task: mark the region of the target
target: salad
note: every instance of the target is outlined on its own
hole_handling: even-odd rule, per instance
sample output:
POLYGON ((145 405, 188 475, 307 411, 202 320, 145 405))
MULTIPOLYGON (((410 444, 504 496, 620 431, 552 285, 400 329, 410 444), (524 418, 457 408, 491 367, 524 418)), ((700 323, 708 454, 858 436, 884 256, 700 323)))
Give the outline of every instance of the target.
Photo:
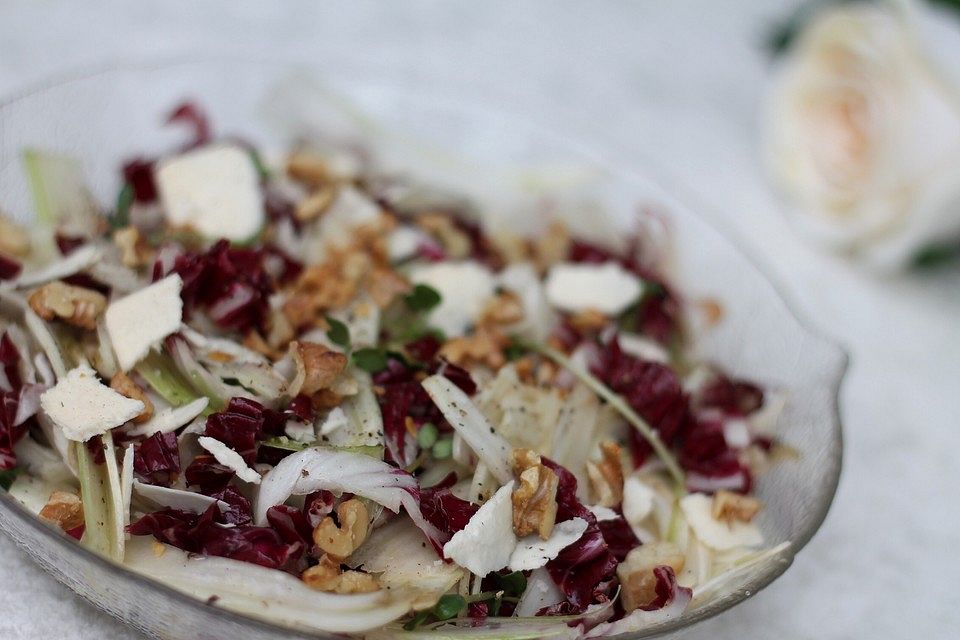
POLYGON ((774 436, 785 394, 736 378, 692 356, 692 333, 723 320, 718 302, 685 300, 667 278, 663 227, 644 217, 630 234, 605 242, 578 236, 561 220, 542 214, 531 233, 489 228, 477 203, 377 165, 368 149, 301 142, 285 153, 270 155, 237 138, 216 138, 198 107, 184 103, 170 117, 191 132, 189 143, 157 156, 124 161, 116 203, 104 208, 89 194, 78 159, 31 150, 23 155, 38 220, 30 229, 0 216, 0 481, 13 497, 57 530, 115 562, 220 607, 299 628, 374 637, 436 632, 460 637, 495 629, 504 637, 605 637, 657 625, 722 592, 729 576, 772 555, 757 524, 764 507, 751 493, 756 475, 791 451, 774 436))

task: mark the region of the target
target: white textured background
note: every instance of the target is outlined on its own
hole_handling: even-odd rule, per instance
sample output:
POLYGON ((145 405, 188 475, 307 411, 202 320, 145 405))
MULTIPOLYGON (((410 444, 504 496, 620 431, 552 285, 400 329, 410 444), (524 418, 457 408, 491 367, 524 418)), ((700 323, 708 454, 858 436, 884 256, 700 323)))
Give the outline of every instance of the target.
MULTIPOLYGON (((294 55, 315 61, 342 51, 394 71, 400 77, 461 74, 497 89, 505 107, 562 127, 565 116, 596 121, 596 142, 640 159, 655 159, 661 181, 680 186, 754 252, 808 317, 852 351, 852 367, 842 395, 847 449, 839 494, 824 527, 783 578, 745 604, 682 635, 690 639, 956 638, 960 624, 960 461, 960 270, 922 276, 879 279, 802 245, 786 223, 782 206, 764 183, 757 157, 758 107, 769 68, 760 45, 770 24, 796 3, 767 0, 683 0, 603 3, 427 2, 406 3, 226 2, 104 2, 0 0, 0 96, 15 94, 50 78, 116 61, 198 53, 294 55)), ((0 639, 114 640, 135 635, 81 601, 36 568, 4 537, 0 537, 0 639)))

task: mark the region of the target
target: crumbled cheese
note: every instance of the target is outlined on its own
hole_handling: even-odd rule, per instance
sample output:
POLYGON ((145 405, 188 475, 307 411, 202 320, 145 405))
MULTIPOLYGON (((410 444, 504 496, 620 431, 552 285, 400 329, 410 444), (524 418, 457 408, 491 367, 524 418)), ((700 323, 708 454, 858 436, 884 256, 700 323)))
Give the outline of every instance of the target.
POLYGON ((178 330, 182 321, 182 301, 180 297, 182 281, 179 275, 173 274, 143 289, 111 303, 105 313, 105 324, 119 365, 124 372, 131 369, 146 355, 152 346, 178 330))
POLYGON ((353 187, 346 186, 339 189, 336 199, 320 219, 317 235, 324 245, 339 247, 350 246, 356 239, 354 231, 358 226, 375 222, 381 213, 381 207, 367 195, 353 187))
POLYGON ((336 407, 330 410, 319 429, 321 435, 328 435, 348 425, 349 421, 347 415, 341 407, 336 407))
POLYGON ((730 447, 736 449, 746 448, 750 444, 752 440, 747 420, 742 418, 726 418, 723 423, 723 433, 726 444, 730 447))
POLYGON ((407 225, 398 225, 390 234, 388 238, 388 254, 391 262, 400 262, 408 259, 416 255, 422 243, 428 240, 428 236, 418 228, 407 225))
POLYGON ((602 264, 564 263, 558 264, 551 268, 546 280, 546 296, 551 304, 561 310, 574 313, 594 310, 609 316, 619 315, 640 298, 643 288, 640 279, 615 262, 607 262, 602 264))
POLYGON ((41 408, 54 424, 61 429, 66 438, 73 441, 84 442, 132 419, 145 409, 143 402, 125 397, 99 381, 96 373, 88 364, 82 364, 71 371, 51 389, 45 392, 41 397, 41 408))
POLYGON ((443 547, 444 558, 450 559, 479 576, 484 576, 493 571, 498 570, 508 565, 517 545, 517 538, 513 531, 512 516, 513 511, 511 498, 514 482, 512 481, 499 489, 474 515, 463 529, 455 534, 443 547))
POLYGON ((316 432, 312 423, 305 423, 298 420, 288 420, 285 425, 284 431, 285 435, 296 442, 309 443, 316 441, 316 432))
POLYGON ((542 540, 536 535, 531 535, 520 539, 510 558, 509 567, 512 571, 521 571, 532 570, 542 567, 549 561, 557 557, 562 550, 579 539, 587 529, 587 521, 581 518, 573 518, 573 519, 556 524, 548 540, 542 540))
POLYGON ((155 172, 157 186, 167 219, 175 226, 187 226, 209 238, 225 238, 236 241, 248 240, 259 232, 266 217, 258 173, 248 152, 238 145, 221 144, 207 146, 161 161, 155 172))
POLYGON ((239 454, 220 441, 208 436, 199 436, 198 443, 204 449, 214 456, 219 463, 232 469, 240 480, 255 484, 260 484, 261 480, 261 475, 254 470, 250 468, 239 454))
POLYGON ((599 505, 591 505, 587 507, 595 516, 598 522, 608 521, 613 520, 619 517, 616 511, 610 508, 599 505))
POLYGON ((712 514, 712 498, 704 493, 695 493, 686 496, 680 500, 680 506, 687 521, 693 532, 702 543, 711 548, 719 551, 728 550, 740 547, 750 547, 762 544, 763 538, 757 526, 753 523, 746 523, 738 521, 728 522, 715 519, 712 514))
POLYGON ((425 284, 436 290, 441 296, 441 303, 429 313, 428 321, 431 325, 443 331, 448 338, 462 335, 477 320, 489 298, 494 295, 496 283, 494 277, 488 268, 474 261, 444 262, 419 265, 412 270, 410 278, 414 284, 425 284))
POLYGON ((624 481, 622 508, 624 516, 629 524, 637 526, 652 513, 656 495, 654 489, 635 476, 630 475, 624 481))
POLYGON ((648 361, 663 363, 668 363, 670 358, 669 352, 663 346, 651 339, 634 333, 624 332, 620 332, 617 336, 618 343, 624 353, 648 361))

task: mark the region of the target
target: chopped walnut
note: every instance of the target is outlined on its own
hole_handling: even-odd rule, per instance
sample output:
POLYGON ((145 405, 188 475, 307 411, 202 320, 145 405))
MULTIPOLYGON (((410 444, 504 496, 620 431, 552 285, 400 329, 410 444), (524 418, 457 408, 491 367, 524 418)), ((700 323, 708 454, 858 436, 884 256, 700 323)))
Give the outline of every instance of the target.
POLYGON ((446 342, 439 351, 439 355, 453 363, 463 367, 472 364, 483 364, 493 369, 498 369, 507 363, 503 351, 510 341, 498 331, 480 327, 475 333, 468 335, 454 338, 446 342))
POLYGON ((312 186, 320 186, 333 181, 331 173, 324 158, 316 154, 305 151, 293 152, 287 159, 286 168, 287 175, 294 180, 312 186))
POLYGON ((512 463, 514 472, 519 484, 512 494, 514 532, 519 538, 536 532, 544 540, 550 537, 555 523, 557 508, 556 495, 558 484, 558 478, 555 472, 541 463, 540 456, 528 449, 515 449, 512 454, 512 463))
POLYGON ((597 505, 608 507, 614 507, 622 502, 624 481, 622 463, 622 451, 620 445, 612 441, 606 441, 600 444, 602 458, 600 462, 588 461, 586 466, 589 479, 594 490, 598 497, 597 505))
POLYGON ((524 316, 523 304, 519 296, 511 291, 502 291, 490 299, 486 304, 480 314, 480 324, 508 325, 522 320, 524 316))
POLYGON ((657 581, 653 569, 660 566, 670 566, 676 574, 682 571, 685 563, 685 556, 678 546, 669 542, 652 542, 632 549, 616 570, 621 586, 621 601, 626 612, 630 613, 639 607, 650 603, 657 597, 656 588, 657 581))
POLYGON ((724 521, 731 524, 735 521, 750 523, 763 506, 759 500, 752 497, 739 494, 726 490, 719 490, 714 495, 712 503, 712 515, 714 519, 724 521))
POLYGON ((122 372, 118 372, 112 378, 110 382, 110 387, 125 397, 141 401, 144 405, 143 411, 133 419, 134 423, 139 424, 144 423, 152 417, 154 412, 154 408, 152 403, 141 387, 134 382, 129 376, 122 372))
POLYGON ((505 263, 512 264, 523 262, 528 260, 530 252, 530 242, 524 237, 508 232, 501 232, 493 235, 490 238, 498 253, 505 263))
POLYGON ((571 241, 569 230, 562 222, 557 221, 552 223, 542 235, 534 242, 533 251, 536 266, 540 272, 545 272, 553 265, 566 259, 570 249, 571 241))
POLYGON ((305 570, 301 576, 304 583, 312 589, 320 591, 344 594, 367 593, 380 590, 380 586, 376 579, 373 575, 354 570, 342 571, 338 561, 324 554, 318 564, 305 570))
POLYGON ((30 252, 31 246, 29 233, 23 227, 0 214, 0 253, 15 257, 21 258, 27 256, 30 252))
POLYGON ((329 349, 323 345, 307 342, 295 342, 290 343, 290 350, 297 369, 297 379, 303 379, 298 392, 311 396, 321 390, 330 388, 338 377, 345 369, 348 360, 345 354, 329 349))
POLYGON ((80 496, 73 493, 61 491, 54 491, 50 496, 47 502, 39 513, 39 517, 43 520, 54 524, 64 531, 70 531, 84 524, 83 506, 80 496))
POLYGON ((282 308, 291 326, 296 328, 315 323, 323 310, 345 307, 357 294, 371 263, 371 257, 366 253, 355 251, 344 252, 334 251, 329 259, 322 263, 308 267, 299 276, 282 308))
POLYGON ((416 224, 439 241, 448 257, 455 259, 467 258, 470 254, 472 245, 470 237, 462 230, 456 226, 450 215, 443 213, 425 213, 418 216, 416 220, 416 224))
POLYGON ((113 232, 113 242, 121 250, 121 261, 126 267, 137 268, 153 263, 154 251, 142 236, 137 228, 133 226, 128 226, 113 232))
POLYGON ((584 333, 600 331, 608 325, 608 318, 602 313, 594 309, 588 309, 571 315, 569 318, 570 324, 579 331, 584 333))
POLYGON ((381 309, 385 308, 399 296, 407 293, 413 288, 408 280, 394 270, 384 267, 375 267, 368 275, 365 282, 366 289, 375 304, 381 309))
POLYGON ((311 405, 316 411, 332 409, 341 405, 343 401, 344 396, 330 389, 322 389, 311 396, 311 405))
POLYGON ((308 222, 318 218, 329 209, 336 199, 338 192, 335 186, 329 185, 319 187, 305 198, 297 203, 294 212, 296 219, 302 222, 308 222))
POLYGON ((97 325, 97 319, 106 307, 106 298, 100 293, 94 290, 67 284, 61 281, 53 281, 42 286, 32 292, 28 300, 29 305, 34 312, 44 320, 59 318, 72 325, 88 330, 95 330, 97 325))
POLYGON ((336 509, 339 527, 332 517, 326 516, 314 530, 313 539, 316 545, 331 558, 342 561, 348 557, 366 540, 370 524, 368 511, 361 500, 355 498, 342 502, 336 509))

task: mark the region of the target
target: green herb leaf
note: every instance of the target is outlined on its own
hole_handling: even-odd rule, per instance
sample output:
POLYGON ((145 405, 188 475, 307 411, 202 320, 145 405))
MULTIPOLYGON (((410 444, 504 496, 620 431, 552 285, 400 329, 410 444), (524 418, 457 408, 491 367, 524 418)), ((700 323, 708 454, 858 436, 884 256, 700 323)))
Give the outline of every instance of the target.
POLYGON ((350 348, 350 336, 348 327, 344 323, 327 315, 326 321, 330 327, 326 334, 329 339, 335 344, 346 349, 350 348))
POLYGON ((957 260, 960 256, 960 245, 940 244, 932 244, 923 248, 913 257, 912 264, 914 268, 926 270, 936 268, 947 264, 957 260))
POLYGON ((115 215, 110 219, 111 226, 115 229, 126 227, 129 223, 129 215, 130 209, 134 201, 134 189, 130 183, 125 183, 118 193, 117 198, 115 215))
POLYGON ((529 350, 522 342, 515 338, 511 338, 509 344, 504 350, 504 355, 508 361, 513 362, 521 358, 527 354, 529 350))
POLYGON ((492 576, 497 589, 504 592, 504 595, 516 596, 518 597, 523 594, 527 586, 527 579, 521 571, 516 571, 505 575, 495 574, 492 576))
POLYGON ((441 597, 437 603, 433 608, 432 613, 437 620, 448 620, 456 617, 465 610, 467 604, 464 598, 457 594, 448 594, 441 597))
POLYGON ((21 473, 22 469, 19 467, 14 467, 9 469, 0 470, 0 488, 8 491, 12 485, 17 476, 21 473))
POLYGON ((270 178, 270 172, 263 161, 261 156, 257 150, 250 148, 249 153, 250 157, 261 180, 265 181, 270 178))
POLYGON ((386 368, 388 364, 388 356, 387 352, 381 349, 371 347, 357 350, 352 355, 354 365, 370 373, 376 373, 386 368))
POLYGON ((423 284, 416 284, 413 291, 405 296, 404 300, 408 308, 416 312, 427 312, 439 305, 442 299, 439 293, 433 288, 423 284))
POLYGON ((408 631, 414 631, 428 621, 431 616, 431 610, 424 610, 415 615, 414 617, 403 625, 403 628, 408 631))

